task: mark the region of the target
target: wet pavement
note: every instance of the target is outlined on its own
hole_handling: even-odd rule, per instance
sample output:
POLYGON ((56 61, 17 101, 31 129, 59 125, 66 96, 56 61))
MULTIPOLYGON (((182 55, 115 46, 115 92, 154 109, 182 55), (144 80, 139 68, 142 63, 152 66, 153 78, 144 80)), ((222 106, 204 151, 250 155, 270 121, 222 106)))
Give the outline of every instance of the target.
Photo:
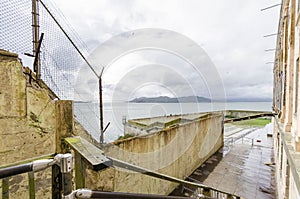
MULTIPOLYGON (((234 194, 246 199, 275 199, 275 194, 274 187, 275 181, 274 177, 275 167, 274 165, 266 165, 266 163, 272 163, 273 152, 272 145, 273 141, 272 138, 266 135, 272 131, 272 125, 269 124, 263 128, 251 127, 240 127, 232 125, 226 125, 224 135, 224 147, 217 152, 189 176, 186 180, 198 182, 217 189, 234 194)), ((179 186, 171 195, 192 195, 192 192, 198 192, 192 187, 187 187, 179 186)))

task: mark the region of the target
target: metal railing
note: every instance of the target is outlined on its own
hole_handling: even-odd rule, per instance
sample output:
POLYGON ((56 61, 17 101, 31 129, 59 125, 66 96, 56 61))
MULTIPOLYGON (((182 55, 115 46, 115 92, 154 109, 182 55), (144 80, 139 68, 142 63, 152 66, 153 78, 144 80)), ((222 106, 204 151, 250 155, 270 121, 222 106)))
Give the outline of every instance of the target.
MULTIPOLYGON (((40 171, 50 167, 52 167, 52 198, 60 199, 61 198, 67 199, 84 198, 105 198, 136 199, 140 198, 145 199, 183 199, 187 197, 173 196, 169 196, 149 194, 126 193, 118 192, 113 192, 93 191, 88 189, 84 189, 72 190, 73 162, 72 153, 68 153, 66 154, 60 154, 56 155, 53 159, 46 159, 36 160, 28 163, 16 165, 15 166, 5 167, 0 169, 0 179, 2 179, 2 198, 9 199, 9 186, 7 186, 9 178, 15 175, 26 173, 30 173, 40 171)), ((29 181, 29 189, 34 191, 34 178, 29 181)), ((30 199, 35 198, 35 192, 30 192, 30 199)), ((203 198, 198 196, 197 198, 203 198)))
MULTIPOLYGON (((81 189, 73 190, 73 158, 71 153, 65 154, 57 154, 54 158, 48 159, 43 159, 32 161, 32 162, 5 167, 0 168, 0 179, 2 179, 2 199, 9 199, 9 187, 8 182, 10 177, 28 172, 29 180, 29 199, 35 199, 35 189, 34 172, 41 171, 50 167, 52 167, 52 198, 59 199, 91 198, 109 198, 132 199, 138 198, 147 199, 183 199, 188 197, 174 196, 169 196, 149 194, 126 193, 118 192, 112 192, 94 191, 87 189, 81 189)), ((240 197, 197 183, 181 180, 159 173, 150 171, 140 167, 115 159, 108 157, 112 162, 112 166, 122 168, 133 171, 142 173, 146 175, 189 186, 198 186, 197 191, 190 194, 190 198, 205 199, 240 199, 240 197)))
POLYGON ((73 169, 72 154, 69 153, 65 154, 57 154, 54 158, 48 159, 43 159, 37 160, 27 163, 22 164, 18 164, 13 166, 4 167, 0 168, 0 179, 2 179, 2 199, 9 199, 9 178, 13 176, 25 173, 28 173, 29 181, 28 187, 29 191, 29 199, 35 199, 35 191, 34 172, 41 171, 46 169, 52 166, 52 183, 59 184, 58 186, 51 186, 54 188, 52 191, 53 198, 61 198, 72 194, 72 173, 73 169))

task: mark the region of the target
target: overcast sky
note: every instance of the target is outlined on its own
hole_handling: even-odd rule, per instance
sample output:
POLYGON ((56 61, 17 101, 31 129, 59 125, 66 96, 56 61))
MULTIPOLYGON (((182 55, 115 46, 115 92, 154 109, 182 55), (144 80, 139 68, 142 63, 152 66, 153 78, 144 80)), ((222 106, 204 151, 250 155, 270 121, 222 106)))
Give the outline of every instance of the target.
MULTIPOLYGON (((196 43, 204 50, 216 69, 224 87, 227 98, 252 98, 256 97, 263 98, 271 98, 273 81, 272 74, 273 65, 266 62, 273 62, 275 51, 265 52, 265 50, 275 48, 276 42, 276 37, 263 38, 263 36, 277 32, 280 6, 261 12, 261 9, 281 2, 277 0, 183 0, 64 0, 51 0, 60 9, 66 18, 89 48, 93 52, 100 48, 102 44, 125 32, 146 28, 170 30, 186 37, 196 43)), ((164 52, 152 50, 142 50, 122 56, 113 62, 110 67, 105 69, 103 74, 104 96, 107 99, 114 95, 126 93, 127 99, 142 96, 151 96, 166 95, 171 96, 195 94, 210 97, 211 93, 215 88, 208 83, 206 79, 193 72, 193 67, 186 62, 173 55, 164 52), (180 71, 183 67, 188 69, 180 71)))

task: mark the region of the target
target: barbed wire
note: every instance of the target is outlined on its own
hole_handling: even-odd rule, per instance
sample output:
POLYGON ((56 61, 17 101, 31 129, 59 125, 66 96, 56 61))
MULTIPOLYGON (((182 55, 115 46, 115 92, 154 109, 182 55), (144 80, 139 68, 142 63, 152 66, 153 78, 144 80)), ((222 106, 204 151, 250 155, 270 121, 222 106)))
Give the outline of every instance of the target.
MULTIPOLYGON (((99 103, 99 99, 94 97, 92 93, 83 92, 82 87, 82 82, 78 82, 78 75, 85 75, 79 73, 82 71, 88 71, 92 70, 87 65, 84 60, 68 39, 65 34, 54 20, 48 11, 49 10, 75 44, 80 50, 83 55, 87 57, 89 53, 89 49, 74 29, 60 10, 50 0, 44 0, 45 7, 38 1, 39 32, 44 34, 44 38, 42 42, 40 55, 41 71, 41 78, 56 95, 61 99, 65 99, 79 101, 91 101, 95 103, 99 103)), ((20 54, 33 54, 32 6, 32 0, 1 0, 0 5, 0 48, 20 54)), ((75 106, 74 110, 80 123, 95 137, 99 137, 100 128, 99 119, 99 106, 87 103, 85 106, 75 106)), ((94 74, 91 78, 98 82, 98 77, 94 74)), ((85 88, 88 90, 98 90, 98 88, 85 88)))
POLYGON ((21 54, 28 53, 32 53, 32 21, 31 8, 32 6, 29 0, 2 0, 0 3, 0 48, 21 54))

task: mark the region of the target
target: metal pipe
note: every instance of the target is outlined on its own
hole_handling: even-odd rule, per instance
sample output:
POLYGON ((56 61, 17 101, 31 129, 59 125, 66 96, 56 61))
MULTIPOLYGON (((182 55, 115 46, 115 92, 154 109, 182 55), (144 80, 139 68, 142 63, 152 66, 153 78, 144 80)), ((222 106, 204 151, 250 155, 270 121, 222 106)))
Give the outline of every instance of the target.
POLYGON ((276 49, 266 49, 265 51, 267 52, 272 51, 276 51, 276 49))
POLYGON ((172 196, 157 195, 149 194, 138 194, 134 193, 114 192, 109 192, 93 191, 86 189, 79 189, 81 190, 77 190, 75 195, 77 199, 78 198, 85 199, 85 198, 89 198, 108 199, 151 199, 185 199, 188 197, 172 196))
POLYGON ((189 186, 191 186, 199 188, 208 188, 213 191, 219 192, 225 194, 229 194, 229 193, 219 190, 215 188, 206 186, 206 185, 193 182, 191 182, 183 180, 170 176, 143 168, 126 162, 110 157, 106 157, 112 161, 112 165, 113 167, 117 167, 132 171, 153 177, 165 180, 171 182, 177 183, 189 186))
POLYGON ((62 192, 64 197, 66 198, 70 198, 72 195, 72 179, 73 163, 73 159, 72 154, 68 153, 69 154, 64 154, 60 156, 60 162, 58 163, 60 167, 61 171, 62 185, 62 192))
POLYGON ((99 78, 99 98, 100 114, 100 142, 101 144, 104 143, 104 134, 103 119, 103 106, 102 91, 102 73, 101 71, 101 76, 99 78))
POLYGON ((9 199, 9 178, 5 178, 3 179, 2 180, 2 199, 9 199))
POLYGON ((37 171, 42 170, 50 166, 54 162, 53 159, 47 159, 45 160, 38 160, 28 163, 14 166, 3 168, 0 169, 0 179, 24 173, 34 171, 34 172, 37 171))
POLYGON ((33 165, 32 163, 26 163, 28 164, 24 164, 10 167, 6 168, 4 168, 0 169, 0 179, 8 177, 15 175, 16 175, 32 171, 33 165))
POLYGON ((280 6, 282 4, 280 3, 281 4, 276 4, 262 9, 260 10, 262 11, 275 7, 280 6))
POLYGON ((110 124, 110 122, 108 122, 108 123, 104 129, 103 132, 104 134, 105 132, 109 126, 110 124))
POLYGON ((35 199, 35 185, 34 172, 28 172, 28 179, 29 183, 28 181, 29 191, 29 199, 35 199))
POLYGON ((275 33, 266 35, 262 36, 266 38, 267 37, 276 36, 280 33, 275 33))
MULTIPOLYGON (((39 42, 39 26, 38 15, 39 17, 38 11, 38 7, 37 0, 32 0, 32 24, 33 42, 33 55, 35 55, 36 57, 37 54, 39 42)), ((34 72, 36 72, 37 78, 40 74, 39 67, 40 64, 38 59, 36 65, 34 65, 34 72)))
POLYGON ((40 71, 41 69, 39 59, 40 61, 39 57, 41 45, 44 35, 44 33, 41 33, 41 36, 38 42, 38 46, 35 53, 34 66, 35 69, 36 67, 36 78, 38 81, 41 77, 41 71, 40 71))

